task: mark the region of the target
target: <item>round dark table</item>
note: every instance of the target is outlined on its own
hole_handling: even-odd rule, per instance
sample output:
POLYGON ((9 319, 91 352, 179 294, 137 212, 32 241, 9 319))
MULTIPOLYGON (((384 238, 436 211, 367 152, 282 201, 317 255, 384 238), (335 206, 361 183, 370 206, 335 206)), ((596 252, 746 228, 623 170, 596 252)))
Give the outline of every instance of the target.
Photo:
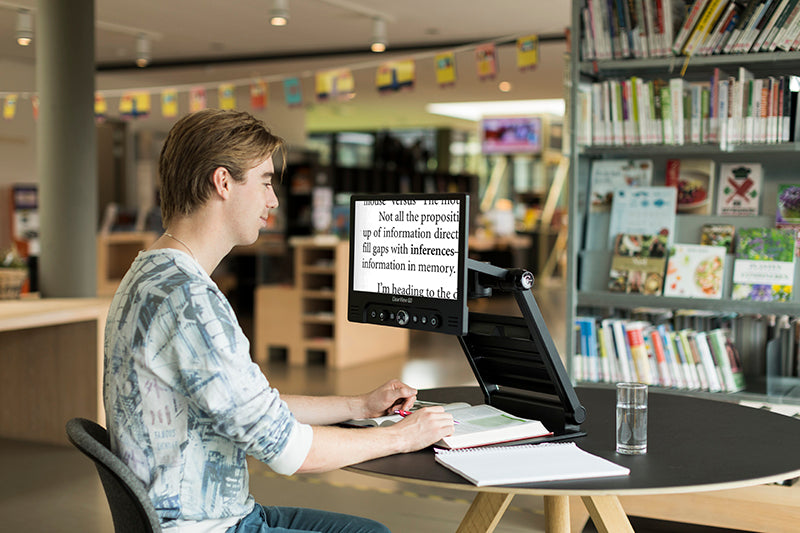
MULTIPOLYGON (((617 496, 698 492, 754 486, 800 476, 800 421, 786 416, 729 402, 700 398, 650 389, 648 405, 648 454, 636 456, 626 456, 615 453, 615 391, 611 388, 578 387, 576 392, 588 415, 581 427, 587 435, 574 440, 580 448, 630 468, 629 476, 508 485, 479 488, 457 474, 436 463, 431 449, 381 458, 349 467, 350 471, 411 482, 478 492, 458 531, 492 531, 514 494, 532 494, 544 496, 547 532, 569 532, 569 496, 580 496, 600 531, 633 531, 617 496)), ((440 402, 465 401, 474 404, 482 403, 484 398, 477 387, 454 387, 419 391, 419 399, 440 402)))

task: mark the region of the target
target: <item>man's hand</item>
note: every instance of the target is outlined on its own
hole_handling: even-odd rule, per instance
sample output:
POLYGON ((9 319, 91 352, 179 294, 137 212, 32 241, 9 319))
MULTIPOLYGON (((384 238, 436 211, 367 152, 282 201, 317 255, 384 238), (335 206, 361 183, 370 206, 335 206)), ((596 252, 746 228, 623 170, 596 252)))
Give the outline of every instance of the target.
POLYGON ((407 385, 396 379, 387 382, 376 389, 362 396, 364 415, 360 418, 367 418, 380 416, 391 414, 395 410, 411 410, 416 399, 417 390, 407 385))
POLYGON ((398 432, 398 441, 405 445, 400 451, 404 453, 418 450, 434 444, 442 438, 453 434, 455 428, 452 414, 445 412, 443 406, 432 406, 419 409, 406 417, 401 421, 387 428, 398 432))

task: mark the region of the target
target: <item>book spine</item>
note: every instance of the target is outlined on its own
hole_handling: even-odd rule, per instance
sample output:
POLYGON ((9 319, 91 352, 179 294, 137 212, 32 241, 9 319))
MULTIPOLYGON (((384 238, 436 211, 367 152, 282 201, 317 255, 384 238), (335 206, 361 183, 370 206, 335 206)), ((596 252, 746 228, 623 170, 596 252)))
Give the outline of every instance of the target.
POLYGON ((748 53, 751 49, 757 37, 760 33, 766 23, 769 16, 779 0, 766 0, 759 11, 754 16, 754 23, 751 27, 741 45, 739 52, 742 53, 748 53))
POLYGON ((722 53, 727 54, 734 52, 734 48, 738 40, 748 23, 757 6, 758 2, 757 0, 750 0, 742 11, 735 26, 731 32, 730 36, 722 49, 722 53))
POLYGON ((719 392, 723 390, 720 382, 721 375, 712 355, 709 346, 706 332, 696 332, 695 339, 699 356, 708 380, 708 390, 711 392, 719 392))
POLYGON ((724 391, 733 392, 740 390, 734 378, 732 368, 727 353, 725 335, 721 329, 715 329, 708 333, 708 340, 711 351, 717 363, 717 366, 721 369, 724 385, 724 391))
POLYGON ((632 381, 634 377, 632 366, 632 360, 627 342, 625 330, 624 326, 621 320, 615 320, 612 324, 618 362, 623 381, 632 381))
POLYGON ((761 51, 773 51, 777 48, 778 42, 782 40, 790 24, 790 19, 794 16, 798 4, 798 0, 788 0, 776 21, 775 25, 768 39, 762 46, 761 51))
POLYGON ((674 41, 673 40, 672 50, 675 55, 681 55, 685 43, 706 6, 710 0, 695 0, 674 41))
POLYGON ((684 112, 683 108, 685 85, 685 80, 681 78, 671 78, 669 82, 670 86, 670 97, 671 103, 674 145, 683 145, 685 137, 684 124, 684 112))
POLYGON ((684 389, 688 388, 681 365, 674 343, 674 332, 668 331, 665 326, 662 324, 657 326, 657 330, 661 337, 665 351, 669 366, 670 372, 674 386, 678 388, 684 389))
POLYGON ((698 21, 692 33, 681 51, 682 54, 688 56, 693 55, 695 51, 701 44, 711 30, 713 26, 720 14, 726 3, 724 0, 712 0, 709 4, 698 21))
POLYGON ((654 384, 650 368, 647 351, 645 345, 642 325, 637 323, 629 323, 626 327, 627 338, 630 352, 633 360, 634 366, 638 380, 644 383, 650 384, 654 384))
POLYGON ((656 328, 652 327, 646 330, 646 339, 651 347, 655 358, 658 370, 659 384, 666 387, 670 387, 674 385, 674 381, 671 374, 667 359, 666 351, 659 332, 656 328))
POLYGON ((750 52, 757 52, 761 50, 764 45, 770 38, 774 36, 772 32, 775 28, 789 0, 780 0, 772 2, 774 6, 772 10, 767 16, 766 21, 761 31, 755 40, 750 52))

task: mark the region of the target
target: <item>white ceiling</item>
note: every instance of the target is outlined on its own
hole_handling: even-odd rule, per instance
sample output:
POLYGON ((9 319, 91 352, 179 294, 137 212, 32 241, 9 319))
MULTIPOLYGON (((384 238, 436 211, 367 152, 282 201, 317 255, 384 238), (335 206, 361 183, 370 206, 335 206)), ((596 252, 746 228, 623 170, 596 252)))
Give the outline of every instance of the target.
MULTIPOLYGON (((510 80, 515 90, 500 94, 494 82, 475 82, 474 59, 457 57, 458 83, 453 89, 433 97, 426 91, 417 90, 416 100, 452 101, 562 97, 561 76, 565 46, 560 37, 570 22, 571 1, 565 0, 352 0, 289 0, 290 20, 286 27, 272 27, 268 21, 272 0, 95 0, 97 89, 142 88, 170 84, 203 83, 256 76, 296 75, 327 66, 365 66, 398 56, 424 54, 465 45, 534 33, 556 39, 541 46, 541 62, 535 73, 519 73, 514 65, 513 46, 500 47, 500 78, 510 80), (372 18, 356 11, 371 11, 387 15, 388 53, 374 54, 367 52, 372 32, 372 18), (152 64, 143 70, 135 67, 135 34, 140 31, 152 35, 152 64)), ((0 1, 0 60, 26 63, 35 61, 36 39, 27 49, 14 43, 16 13, 10 6, 27 6, 36 12, 36 0, 0 1)), ((3 87, 0 81, 0 90, 34 90, 26 87, 3 87)), ((418 87, 425 81, 418 65, 418 87)))

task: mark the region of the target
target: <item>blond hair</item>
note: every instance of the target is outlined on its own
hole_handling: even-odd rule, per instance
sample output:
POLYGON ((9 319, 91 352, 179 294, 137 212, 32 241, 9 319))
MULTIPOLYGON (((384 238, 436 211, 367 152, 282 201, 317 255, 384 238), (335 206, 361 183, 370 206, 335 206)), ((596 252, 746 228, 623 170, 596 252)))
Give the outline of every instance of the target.
POLYGON ((230 110, 207 109, 183 116, 171 129, 160 154, 159 167, 160 202, 163 224, 166 228, 175 215, 189 215, 208 200, 213 190, 212 174, 219 167, 225 167, 235 181, 244 181, 246 172, 274 154, 276 150, 283 150, 285 140, 272 134, 264 122, 245 112, 230 110))

